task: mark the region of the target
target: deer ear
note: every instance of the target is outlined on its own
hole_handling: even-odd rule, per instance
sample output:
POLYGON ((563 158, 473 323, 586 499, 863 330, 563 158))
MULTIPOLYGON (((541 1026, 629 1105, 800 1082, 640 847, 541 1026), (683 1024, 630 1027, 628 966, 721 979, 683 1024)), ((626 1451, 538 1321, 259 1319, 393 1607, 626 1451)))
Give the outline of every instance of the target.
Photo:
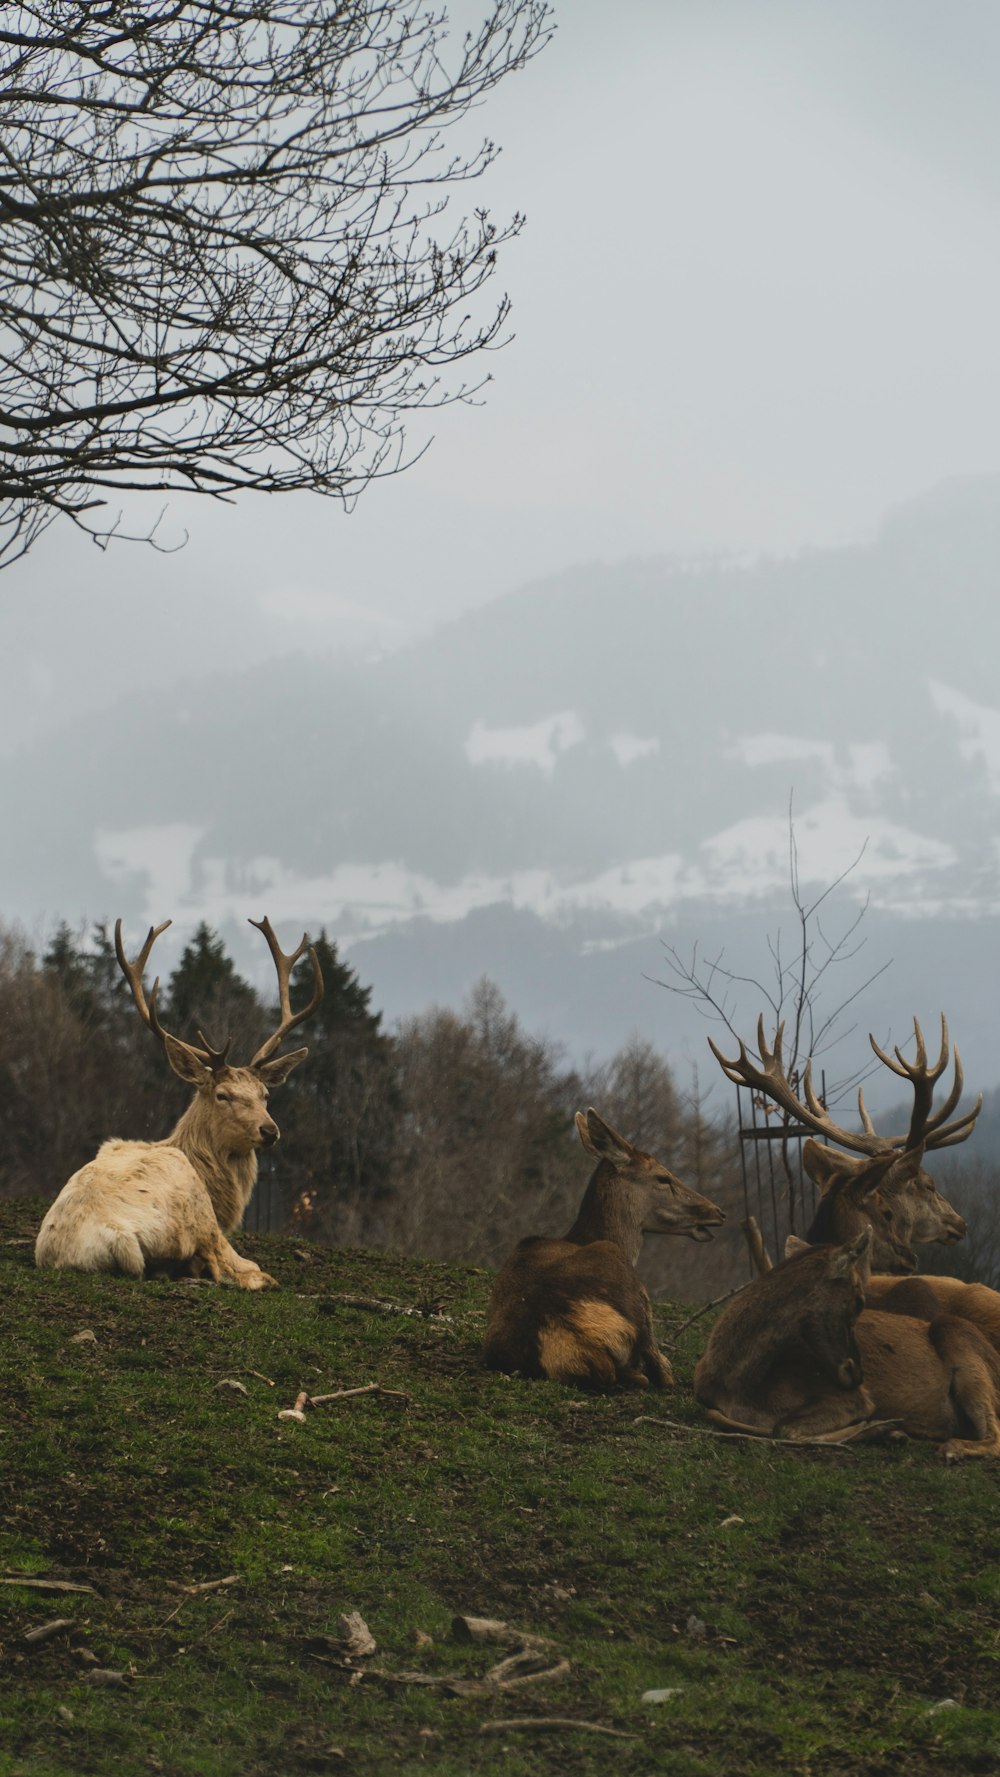
POLYGON ((916 1179, 922 1170, 923 1152, 923 1144, 918 1147, 904 1152, 895 1158, 891 1173, 885 1182, 890 1193, 916 1179))
POLYGON ((851 1269, 867 1260, 870 1254, 874 1236, 872 1227, 867 1225, 861 1234, 835 1251, 831 1261, 831 1276, 842 1277, 847 1275, 851 1269))
POLYGON ((181 1079, 192 1086, 199 1087, 212 1079, 212 1071, 194 1052, 188 1045, 164 1031, 163 1036, 164 1049, 170 1066, 181 1079))
POLYGON ((802 1149, 802 1161, 808 1175, 824 1196, 845 1175, 842 1163, 844 1156, 809 1137, 805 1142, 802 1149))
POLYGON ((309 1053, 308 1046, 258 1064, 253 1068, 253 1072, 269 1087, 281 1086, 295 1067, 305 1060, 309 1053))
POLYGON ((790 1233, 786 1238, 783 1255, 786 1260, 803 1252, 814 1250, 809 1242, 790 1233))
POLYGON ((605 1122, 591 1106, 587 1111, 585 1121, 587 1134, 584 1138, 581 1115, 577 1113, 577 1125, 584 1147, 596 1158, 606 1160, 616 1167, 630 1166, 635 1158, 635 1149, 605 1122))
POLYGON ((597 1158, 597 1151, 592 1142, 589 1131, 586 1116, 578 1110, 575 1114, 575 1124, 583 1147, 592 1157, 597 1158))

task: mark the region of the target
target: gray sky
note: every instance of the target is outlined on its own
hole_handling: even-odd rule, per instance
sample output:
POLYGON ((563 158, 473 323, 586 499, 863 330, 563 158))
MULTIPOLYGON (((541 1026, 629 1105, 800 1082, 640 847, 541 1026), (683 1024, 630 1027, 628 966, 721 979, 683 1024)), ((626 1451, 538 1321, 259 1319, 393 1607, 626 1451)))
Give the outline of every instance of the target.
POLYGON ((188 664, 204 674, 297 648, 390 641, 531 579, 583 561, 680 551, 781 551, 869 534, 886 508, 951 475, 998 469, 1000 112, 994 99, 1000 59, 1000 9, 987 0, 657 0, 564 0, 554 44, 474 116, 475 132, 495 135, 505 149, 484 194, 497 215, 526 210, 527 231, 504 255, 496 283, 512 293, 516 339, 491 361, 495 379, 484 406, 436 415, 432 449, 409 475, 369 490, 352 515, 314 497, 244 500, 236 510, 173 500, 164 533, 191 532, 185 551, 165 558, 125 544, 103 556, 70 530, 54 530, 0 581, 0 647, 25 649, 34 658, 8 714, 22 736, 47 719, 47 664, 68 603, 77 613, 66 634, 84 682, 168 678, 188 664))

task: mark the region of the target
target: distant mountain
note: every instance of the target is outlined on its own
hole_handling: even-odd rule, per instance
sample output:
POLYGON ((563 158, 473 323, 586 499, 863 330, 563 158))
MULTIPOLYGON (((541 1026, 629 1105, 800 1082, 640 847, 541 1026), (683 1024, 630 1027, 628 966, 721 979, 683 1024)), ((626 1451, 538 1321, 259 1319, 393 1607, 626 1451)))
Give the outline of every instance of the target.
POLYGON ((662 973, 663 941, 721 947, 741 973, 770 970, 764 938, 788 912, 788 808, 792 792, 803 884, 829 883, 868 844, 840 899, 844 916, 868 892, 867 948, 854 979, 894 954, 895 967, 857 1007, 864 1026, 904 1035, 913 1010, 930 1022, 946 1006, 974 1079, 997 1080, 990 961, 1000 910, 996 816, 1000 785, 1000 477, 953 483, 893 514, 871 545, 757 563, 650 561, 591 566, 515 592, 386 658, 349 669, 321 658, 292 657, 170 690, 132 688, 112 710, 84 717, 0 765, 1 915, 28 925, 122 911, 132 929, 172 912, 182 931, 204 916, 241 946, 244 916, 264 909, 287 926, 323 924, 347 948, 390 1016, 457 998, 481 972, 493 974, 525 1019, 573 1048, 608 1053, 634 1026, 700 1057, 705 1033, 690 1008, 643 979, 662 973))

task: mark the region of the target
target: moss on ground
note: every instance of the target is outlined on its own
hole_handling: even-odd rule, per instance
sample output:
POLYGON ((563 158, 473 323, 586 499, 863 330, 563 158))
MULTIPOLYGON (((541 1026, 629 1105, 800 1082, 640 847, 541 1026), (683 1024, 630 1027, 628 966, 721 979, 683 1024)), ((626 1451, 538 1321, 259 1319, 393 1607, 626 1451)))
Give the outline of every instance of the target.
MULTIPOLYGON (((93 1590, 61 1593, 0 1584, 0 1777, 77 1777, 114 1771, 224 1777, 306 1772, 587 1773, 681 1777, 1000 1772, 1000 1564, 995 1466, 946 1467, 931 1448, 912 1444, 821 1451, 727 1442, 705 1435, 689 1389, 706 1322, 683 1335, 673 1394, 600 1397, 487 1375, 477 1353, 489 1278, 391 1255, 334 1252, 271 1239, 241 1241, 283 1284, 260 1297, 184 1282, 147 1282, 36 1273, 30 1256, 40 1205, 0 1204, 0 1282, 4 1302, 0 1388, 0 1577, 58 1578, 93 1590), (495 1617, 546 1638, 571 1664, 565 1677, 501 1695, 457 1695, 398 1681, 399 1673, 476 1677, 505 1651, 460 1645, 449 1627, 456 1612, 495 1617), (366 1665, 389 1675, 352 1682, 335 1645, 341 1612, 359 1610, 379 1643, 366 1665), (359 1395, 309 1412, 304 1423, 277 1417, 297 1396, 378 1382, 407 1396, 359 1395), (443 1307, 449 1318, 403 1317, 346 1307, 344 1293, 443 1307), (617 1738, 574 1729, 502 1727, 522 1718, 566 1717, 616 1730, 617 1738), (37 1646, 24 1635, 58 1616, 73 1626, 37 1646), (126 1681, 106 1688, 88 1679, 87 1654, 126 1681), (660 1704, 641 1700, 650 1688, 673 1693, 660 1704)), ((684 1315, 663 1303, 657 1318, 665 1340, 684 1315)))

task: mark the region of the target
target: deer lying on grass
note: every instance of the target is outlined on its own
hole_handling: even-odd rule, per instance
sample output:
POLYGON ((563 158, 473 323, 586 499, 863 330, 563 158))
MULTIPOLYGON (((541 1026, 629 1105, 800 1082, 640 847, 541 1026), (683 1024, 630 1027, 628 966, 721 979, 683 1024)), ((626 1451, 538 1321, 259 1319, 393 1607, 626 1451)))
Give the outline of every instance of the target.
POLYGON ((993 1348, 1000 1353, 1000 1292, 983 1284, 944 1276, 925 1276, 901 1278, 890 1275, 873 1275, 866 1285, 866 1305, 883 1313, 902 1314, 919 1320, 932 1321, 943 1314, 959 1317, 977 1327, 993 1348))
POLYGON ((671 1366, 656 1345, 649 1296, 634 1272, 645 1232, 684 1234, 702 1242, 725 1217, 717 1205, 685 1186, 659 1162, 615 1133, 592 1108, 575 1118, 583 1148, 597 1163, 574 1223, 564 1239, 528 1238, 521 1241, 499 1272, 489 1300, 484 1355, 488 1368, 602 1389, 626 1382, 663 1388, 673 1381, 671 1366))
POLYGON ((239 1226, 256 1182, 258 1150, 275 1145, 280 1133, 267 1108, 268 1088, 280 1085, 308 1053, 306 1047, 275 1057, 281 1040, 315 1011, 324 996, 319 961, 306 936, 291 956, 282 953, 267 917, 251 922, 265 935, 279 979, 280 1023, 245 1067, 227 1064, 229 1042, 217 1052, 199 1030, 201 1048, 179 1040, 161 1027, 156 1008, 158 980, 146 1001, 142 976, 154 943, 171 921, 151 930, 135 961, 126 960, 119 919, 115 933, 117 957, 141 1017, 161 1042, 172 1070, 195 1089, 195 1096, 171 1133, 161 1142, 109 1140, 101 1146, 96 1157, 70 1178, 44 1217, 34 1254, 38 1267, 120 1272, 139 1277, 156 1266, 183 1265, 193 1273, 255 1291, 276 1281, 235 1251, 226 1237, 239 1226), (293 1015, 289 1000, 291 970, 307 948, 313 965, 314 991, 308 1006, 293 1015))
POLYGON ((872 1418, 893 1420, 909 1436, 938 1441, 946 1458, 1000 1456, 1000 1357, 974 1325, 946 1313, 931 1322, 865 1308, 866 1272, 873 1242, 870 1229, 841 1246, 811 1246, 805 1243, 766 1275, 753 1280, 722 1312, 694 1374, 695 1395, 716 1424, 731 1432, 838 1443, 860 1436, 872 1418))
POLYGON ((782 1058, 783 1025, 778 1026, 771 1049, 765 1041, 763 1017, 758 1020, 759 1066, 752 1061, 741 1039, 737 1058, 726 1058, 711 1040, 709 1045, 730 1081, 749 1085, 783 1110, 798 1129, 807 1128, 849 1152, 838 1152, 811 1139, 802 1145, 803 1166, 821 1191, 821 1201, 806 1237, 810 1243, 843 1243, 871 1224, 874 1235, 872 1263, 879 1272, 900 1273, 917 1269, 916 1244, 955 1242, 965 1236, 965 1222, 937 1189, 922 1163, 925 1152, 965 1141, 972 1132, 982 1104, 981 1094, 974 1108, 949 1123, 961 1096, 964 1080, 959 1049, 954 1050, 954 1078, 947 1100, 932 1117, 933 1088, 948 1064, 949 1048, 947 1022, 941 1015, 941 1049, 936 1063, 930 1067, 920 1026, 915 1018, 916 1060, 908 1063, 897 1047, 894 1060, 869 1036, 873 1051, 882 1062, 913 1087, 913 1106, 908 1131, 891 1137, 877 1134, 859 1090, 858 1105, 862 1129, 850 1132, 836 1123, 813 1088, 810 1061, 803 1072, 801 1098, 788 1081, 782 1058))

